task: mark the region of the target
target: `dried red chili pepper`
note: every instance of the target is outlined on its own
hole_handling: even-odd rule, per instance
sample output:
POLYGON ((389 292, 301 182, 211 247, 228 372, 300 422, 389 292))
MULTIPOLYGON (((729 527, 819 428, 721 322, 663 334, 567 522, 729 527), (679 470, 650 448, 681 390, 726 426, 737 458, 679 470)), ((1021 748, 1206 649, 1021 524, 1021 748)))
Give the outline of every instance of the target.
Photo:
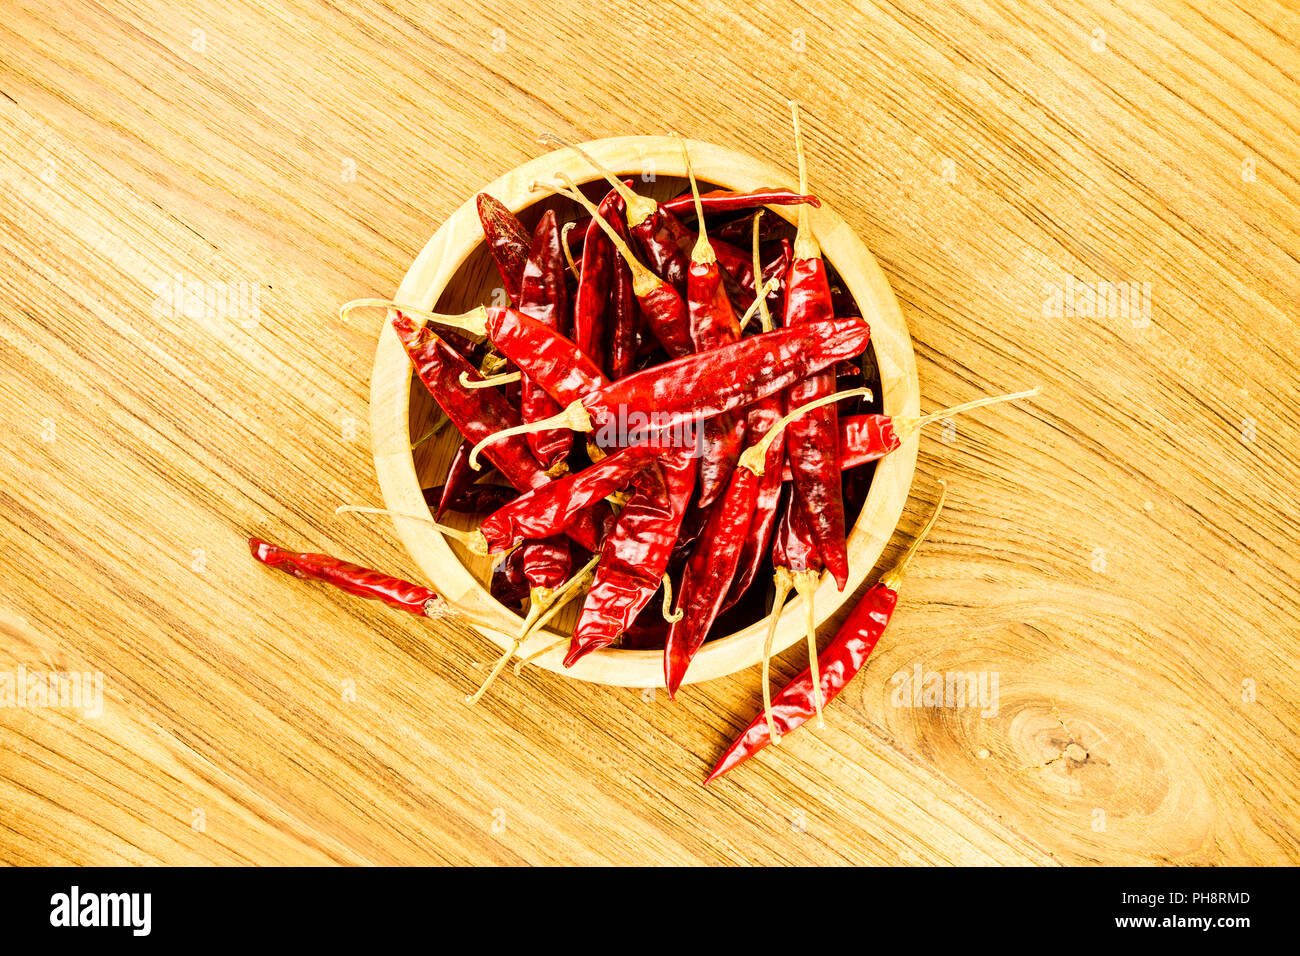
POLYGON ((489 586, 490 595, 507 608, 515 608, 529 597, 529 588, 522 571, 522 553, 516 548, 493 566, 489 586))
POLYGON ((870 336, 869 326, 859 319, 823 321, 752 336, 704 353, 694 354, 639 372, 595 390, 567 406, 559 416, 545 422, 504 430, 475 448, 497 440, 510 440, 529 428, 564 426, 576 431, 592 431, 600 425, 617 425, 630 408, 654 414, 653 428, 666 429, 692 421, 712 417, 757 401, 863 350, 870 336))
POLYGON ((848 393, 826 396, 806 406, 795 409, 772 424, 764 436, 746 449, 732 475, 725 495, 712 510, 683 574, 678 594, 677 609, 681 617, 670 629, 665 646, 665 683, 671 699, 675 695, 691 661, 704 642, 720 611, 737 566, 754 509, 761 480, 768 470, 778 471, 783 451, 777 441, 790 424, 821 406, 864 391, 859 389, 848 393))
MULTIPOLYGON (((417 375, 454 425, 466 439, 477 442, 521 424, 517 412, 491 389, 470 389, 461 382, 480 380, 478 372, 427 327, 417 328, 409 318, 399 312, 391 322, 408 355, 417 375)), ((508 437, 497 443, 485 454, 507 480, 523 492, 551 481, 524 441, 508 437)), ((565 533, 590 551, 598 549, 603 515, 598 510, 579 514, 565 533)))
MULTIPOLYGON (((685 301, 675 285, 663 279, 635 257, 627 243, 579 190, 570 178, 558 173, 556 179, 564 185, 556 191, 576 202, 592 214, 594 223, 603 231, 631 271, 633 283, 633 293, 646 324, 671 357, 687 356, 692 350, 688 310, 685 301)), ((682 276, 684 288, 685 272, 683 266, 682 276)), ((681 254, 682 262, 686 262, 686 256, 681 254)))
MULTIPOLYGON (((805 203, 819 208, 821 204, 820 199, 812 195, 802 195, 786 189, 775 188, 740 192, 720 189, 703 193, 699 196, 704 213, 717 214, 746 210, 765 205, 796 205, 805 203)), ((696 209, 692 194, 688 192, 662 203, 662 207, 679 218, 696 209)))
MULTIPOLYGON (((839 462, 837 416, 834 407, 827 406, 801 420, 786 433, 786 448, 794 479, 796 495, 827 568, 842 591, 848 579, 848 561, 839 462)), ((833 312, 825 265, 810 225, 807 205, 800 205, 793 260, 785 282, 785 326, 796 326, 829 318, 833 312)), ((834 369, 821 371, 794 386, 786 401, 791 405, 802 404, 835 391, 834 369)), ((800 181, 800 193, 807 192, 807 174, 799 124, 798 105, 791 102, 800 181)))
POLYGON ((511 503, 519 497, 519 493, 516 489, 494 484, 475 484, 468 487, 447 501, 444 486, 437 486, 423 489, 423 496, 428 505, 439 508, 438 517, 445 511, 471 515, 487 515, 511 503))
POLYGON ((490 252, 501 276, 505 290, 511 302, 519 304, 524 270, 532 240, 527 230, 507 207, 498 200, 486 193, 479 193, 475 199, 479 217, 490 252))
MULTIPOLYGON (((926 425, 962 413, 993 404, 1035 396, 1041 391, 1036 387, 1025 391, 978 399, 916 417, 873 414, 846 416, 840 419, 838 424, 841 469, 846 470, 875 461, 898 449, 908 439, 926 425)), ((783 471, 783 480, 792 480, 792 473, 788 462, 783 471)))
POLYGON ((442 496, 436 503, 435 517, 440 519, 453 501, 461 497, 468 487, 472 485, 479 475, 469 464, 469 454, 474 444, 467 439, 462 440, 453 456, 444 481, 442 496))
MULTIPOLYGON (((672 213, 667 212, 657 201, 635 193, 618 177, 581 148, 547 134, 540 139, 543 144, 565 146, 575 151, 606 179, 623 201, 627 226, 633 240, 646 259, 650 270, 661 279, 680 293, 685 289, 688 260, 681 238, 687 231, 672 213)), ((595 215, 594 210, 588 207, 589 214, 595 215)), ((671 347, 665 342, 665 346, 672 353, 671 347)))
MULTIPOLYGON (((740 340, 741 330, 737 317, 725 290, 717 257, 709 240, 703 211, 697 201, 698 236, 691 253, 687 279, 687 302, 693 346, 698 353, 740 340)), ((699 474, 700 488, 699 508, 707 508, 725 489, 745 440, 744 415, 735 410, 704 422, 702 452, 699 474)), ((698 200, 699 192, 685 140, 679 137, 692 193, 698 200)))
POLYGON ((568 668, 591 651, 608 646, 632 625, 641 610, 661 587, 667 563, 695 482, 697 461, 691 448, 674 448, 663 453, 658 461, 639 472, 632 486, 632 493, 605 541, 597 570, 563 664, 568 668))
MULTIPOLYGON (((567 266, 560 240, 558 221, 554 211, 547 209, 536 229, 522 278, 519 296, 519 311, 561 334, 568 315, 567 266)), ((527 441, 535 456, 549 472, 563 466, 572 444, 572 436, 566 429, 529 432, 527 441)), ((521 393, 521 414, 525 422, 539 421, 553 416, 561 409, 554 399, 525 373, 521 393)))
MULTIPOLYGON (((611 291, 614 279, 615 251, 600 229, 593 221, 586 228, 587 235, 583 247, 581 264, 578 274, 578 286, 574 304, 573 337, 575 345, 604 372, 608 372, 608 351, 604 345, 612 303, 611 291)), ((618 194, 610 191, 597 208, 607 220, 618 216, 618 194)))
POLYGON ((933 526, 943 504, 945 484, 932 515, 900 561, 863 595, 826 649, 820 654, 821 674, 806 669, 794 678, 779 692, 724 753, 705 781, 706 785, 732 769, 765 747, 804 723, 817 712, 816 699, 830 703, 863 667, 888 623, 896 606, 901 579, 911 559, 933 526))
POLYGON ((452 613, 445 601, 429 588, 321 553, 293 552, 252 536, 248 545, 255 560, 302 579, 322 581, 355 596, 380 601, 392 607, 423 617, 443 617, 452 613))
MULTIPOLYGON (((758 484, 752 518, 747 528, 730 588, 723 605, 724 610, 734 605, 750 587, 766 559, 777 517, 782 488, 781 474, 784 467, 772 467, 765 471, 758 484)), ((784 410, 780 396, 771 396, 748 406, 747 431, 752 440, 763 436, 782 415, 784 410)), ((776 440, 774 447, 779 454, 778 465, 784 466, 784 436, 776 440)))
POLYGON ((509 549, 522 540, 549 537, 566 527, 577 512, 592 506, 628 485, 635 475, 661 454, 661 449, 649 444, 623 448, 589 467, 523 495, 491 514, 479 525, 478 532, 484 536, 488 551, 495 553, 509 549))

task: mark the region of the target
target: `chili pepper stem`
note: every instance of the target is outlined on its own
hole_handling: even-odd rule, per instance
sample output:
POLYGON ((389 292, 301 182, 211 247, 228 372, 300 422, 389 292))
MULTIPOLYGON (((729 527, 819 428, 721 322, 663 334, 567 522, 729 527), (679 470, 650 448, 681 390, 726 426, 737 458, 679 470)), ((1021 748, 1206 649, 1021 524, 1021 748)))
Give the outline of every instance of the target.
POLYGON ((901 583, 901 579, 911 560, 932 529, 944 505, 947 489, 947 482, 941 479, 939 496, 932 513, 924 526, 896 564, 881 576, 879 583, 893 591, 897 592, 901 583))
POLYGON ((1031 389, 1009 394, 984 397, 917 417, 898 417, 894 419, 894 430, 901 442, 928 424, 958 414, 995 404, 1039 395, 1042 389, 1037 386, 1031 389))
MULTIPOLYGON (((752 266, 756 281, 761 281, 762 273, 760 250, 760 221, 766 210, 760 209, 754 215, 752 223, 752 266)), ((758 292, 755 303, 758 306, 762 331, 769 332, 774 328, 771 314, 766 301, 769 290, 767 285, 774 285, 777 281, 775 277, 769 284, 763 286, 758 292)), ((749 316, 748 311, 745 320, 741 322, 742 331, 747 321, 749 316)))
POLYGON ((818 573, 811 571, 795 572, 792 576, 796 593, 804 599, 805 603, 807 641, 808 645, 810 675, 814 689, 814 702, 818 728, 824 728, 823 701, 819 667, 814 608, 814 599, 818 584, 818 573))
POLYGON ((573 150, 610 184, 624 202, 629 225, 635 226, 656 213, 659 206, 657 202, 634 192, 612 172, 583 149, 550 133, 544 133, 539 138, 539 144, 563 147, 573 150))
MULTIPOLYGON (((774 277, 760 287, 754 301, 739 320, 739 326, 742 333, 755 314, 759 313, 760 308, 766 312, 766 297, 779 286, 779 279, 774 277)), ((770 313, 768 313, 767 321, 763 323, 765 332, 772 331, 770 313)))
POLYGON ((386 515, 390 517, 410 519, 423 522, 431 525, 442 534, 460 542, 474 554, 485 556, 489 554, 489 547, 485 536, 479 531, 466 531, 445 525, 425 516, 406 514, 391 511, 387 509, 353 505, 340 505, 335 510, 336 515, 347 513, 386 515))
POLYGON ((807 403, 790 412, 773 424, 759 441, 743 451, 738 461, 738 466, 747 468, 757 476, 764 475, 766 454, 769 447, 782 430, 797 418, 817 408, 849 398, 861 396, 870 399, 872 395, 870 388, 860 387, 834 393, 807 403))
POLYGON ((473 380, 469 379, 467 372, 461 372, 459 379, 460 384, 467 389, 481 389, 497 387, 522 380, 522 372, 515 371, 473 380))
POLYGON ((570 637, 563 637, 550 644, 516 663, 514 669, 516 676, 520 675, 523 667, 552 651, 570 643, 570 637))
POLYGON ((673 136, 677 138, 682 152, 691 190, 697 218, 698 237, 691 253, 691 261, 698 264, 707 265, 717 262, 716 255, 707 237, 705 219, 699 190, 685 139, 679 133, 673 132, 673 136))
MULTIPOLYGON (((806 204, 800 204, 797 222, 797 230, 794 245, 794 255, 796 259, 812 259, 821 257, 820 247, 811 229, 810 217, 806 204)), ((799 103, 791 99, 791 106, 799 182, 799 194, 807 194, 807 172, 801 132, 799 103)))
POLYGON ((675 611, 670 611, 672 604, 672 586, 670 576, 666 572, 663 576, 663 586, 664 594, 662 608, 662 615, 665 622, 672 624, 681 620, 684 616, 684 610, 679 608, 675 611))
POLYGON ((411 318, 418 319, 423 323, 431 322, 459 329, 478 337, 485 337, 487 333, 487 318, 485 309, 480 306, 461 314, 453 315, 437 313, 416 307, 399 304, 385 299, 370 298, 352 300, 341 305, 339 315, 341 320, 346 322, 350 313, 362 308, 382 308, 395 310, 411 318))
POLYGON ((579 191, 571 178, 564 174, 558 172, 554 178, 563 185, 556 188, 557 193, 578 203, 588 212, 606 235, 627 264, 633 274, 633 291, 636 298, 643 298, 664 284, 662 280, 636 258, 627 244, 592 203, 579 191))
POLYGON ((565 224, 561 230, 560 244, 569 269, 574 278, 580 281, 581 277, 580 272, 569 246, 568 235, 575 227, 577 223, 571 222, 565 224))
POLYGON ((530 609, 516 643, 521 644, 534 632, 542 627, 566 604, 573 598, 586 580, 590 579, 600 559, 600 555, 596 554, 581 568, 566 581, 556 589, 537 588, 532 590, 530 609))
POLYGON ((764 706, 764 713, 771 743, 778 746, 783 738, 775 725, 772 713, 772 704, 770 682, 770 661, 775 633, 783 607, 793 585, 793 580, 789 570, 785 567, 778 565, 775 570, 774 579, 774 598, 765 639, 762 663, 762 686, 764 706))
POLYGON ((475 445, 470 452, 469 463, 474 470, 482 470, 477 457, 487 445, 508 437, 561 428, 585 432, 593 431, 595 427, 581 400, 576 400, 558 414, 545 419, 504 429, 487 436, 475 445))

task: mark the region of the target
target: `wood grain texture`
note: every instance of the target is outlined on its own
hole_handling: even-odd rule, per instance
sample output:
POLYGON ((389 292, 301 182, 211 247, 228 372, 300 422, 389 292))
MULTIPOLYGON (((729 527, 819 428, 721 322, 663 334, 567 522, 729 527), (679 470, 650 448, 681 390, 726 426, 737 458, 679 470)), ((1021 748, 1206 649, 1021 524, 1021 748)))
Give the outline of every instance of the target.
MULTIPOLYGON (((10 863, 617 862, 1300 863, 1297 674, 1297 342, 1300 16, 1281 4, 983 2, 682 4, 332 3, 13 2, 0 20, 0 408, 2 415, 0 669, 102 671, 104 713, 91 719, 64 707, 0 709, 0 859, 10 863), (706 791, 697 782, 759 702, 756 668, 690 688, 677 703, 531 670, 471 710, 459 704, 496 652, 482 637, 345 599, 254 565, 244 543, 250 532, 416 574, 388 525, 334 519, 336 503, 378 500, 365 426, 376 323, 337 323, 336 305, 355 296, 390 294, 425 241, 474 188, 537 154, 541 129, 576 139, 673 130, 792 166, 785 100, 806 103, 811 182, 860 235, 887 272, 914 337, 924 409, 1038 382, 1046 390, 1030 409, 975 416, 921 438, 916 490, 901 530, 915 531, 936 477, 950 479, 949 510, 912 569, 897 616, 867 668, 818 732, 803 731, 706 791), (896 677, 916 669, 998 675, 998 710, 899 706, 896 677), (1090 309, 1078 283, 1150 283, 1150 317, 1090 309), (201 294, 175 304, 166 290, 179 281, 201 294)), ((804 665, 793 648, 775 667, 778 680, 804 665)))

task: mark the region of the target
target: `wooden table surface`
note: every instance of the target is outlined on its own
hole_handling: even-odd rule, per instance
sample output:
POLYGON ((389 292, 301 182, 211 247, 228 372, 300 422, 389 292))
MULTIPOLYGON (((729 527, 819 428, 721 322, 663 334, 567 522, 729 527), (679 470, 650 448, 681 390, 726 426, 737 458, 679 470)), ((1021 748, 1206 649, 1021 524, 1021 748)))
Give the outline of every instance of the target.
MULTIPOLYGON (((0 20, 0 305, 3 309, 0 666, 0 860, 12 863, 1300 863, 1297 669, 1297 358, 1300 16, 1282 5, 1068 2, 874 3, 639 4, 375 3, 368 0, 187 3, 11 0, 0 20), (496 650, 461 627, 418 621, 269 572, 248 558, 250 533, 415 574, 387 522, 334 518, 335 505, 378 498, 367 434, 369 373, 381 317, 340 324, 340 301, 389 293, 439 222, 479 186, 538 153, 542 129, 579 139, 675 130, 794 167, 786 99, 805 103, 812 186, 853 224, 889 275, 915 339, 924 409, 1037 383, 1045 390, 1032 404, 972 416, 923 437, 915 492, 887 558, 911 538, 944 476, 951 504, 910 573, 898 614, 865 672, 829 712, 825 731, 805 730, 706 791, 701 776, 760 701, 757 668, 689 689, 680 699, 583 684, 537 670, 504 681, 475 709, 462 705, 496 650), (57 670, 103 674, 103 712, 18 700, 13 681, 57 670), (996 707, 910 706, 904 679, 957 671, 998 681, 996 707)), ((777 662, 778 680, 804 666, 797 648, 777 662)))

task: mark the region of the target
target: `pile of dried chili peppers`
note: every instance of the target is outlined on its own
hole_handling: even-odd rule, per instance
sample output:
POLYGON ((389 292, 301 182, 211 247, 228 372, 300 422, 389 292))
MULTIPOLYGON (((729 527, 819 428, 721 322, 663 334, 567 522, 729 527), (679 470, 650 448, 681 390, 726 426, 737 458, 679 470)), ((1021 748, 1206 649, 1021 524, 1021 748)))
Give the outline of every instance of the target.
MULTIPOLYGON (((763 664, 764 708, 708 776, 712 780, 821 711, 863 665, 894 609, 902 564, 865 593, 831 643, 818 655, 812 601, 823 573, 843 589, 849 576, 846 532, 864 502, 873 463, 893 451, 926 422, 1026 393, 979 400, 916 419, 881 415, 868 324, 821 253, 808 212, 821 204, 808 190, 797 105, 792 104, 800 189, 699 192, 684 139, 680 141, 691 189, 663 203, 640 193, 574 146, 607 188, 590 198, 563 174, 547 187, 570 200, 575 219, 564 224, 551 208, 530 228, 487 193, 477 196, 478 217, 507 302, 448 316, 379 300, 358 300, 343 307, 384 306, 416 374, 462 439, 446 473, 425 495, 432 525, 478 554, 494 557, 490 593, 525 617, 517 637, 470 702, 477 700, 528 639, 571 601, 582 601, 573 634, 515 665, 566 644, 565 667, 601 648, 662 649, 666 690, 675 697, 700 649, 711 639, 768 617, 763 664), (767 672, 775 626, 791 590, 803 597, 810 667, 771 697, 767 672), (481 517, 477 528, 468 532, 437 524, 447 510, 481 517), (798 207, 795 225, 772 213, 773 206, 798 207)), ((253 538, 250 545, 257 560, 420 615, 453 613, 432 590, 324 555, 290 552, 253 538)))

